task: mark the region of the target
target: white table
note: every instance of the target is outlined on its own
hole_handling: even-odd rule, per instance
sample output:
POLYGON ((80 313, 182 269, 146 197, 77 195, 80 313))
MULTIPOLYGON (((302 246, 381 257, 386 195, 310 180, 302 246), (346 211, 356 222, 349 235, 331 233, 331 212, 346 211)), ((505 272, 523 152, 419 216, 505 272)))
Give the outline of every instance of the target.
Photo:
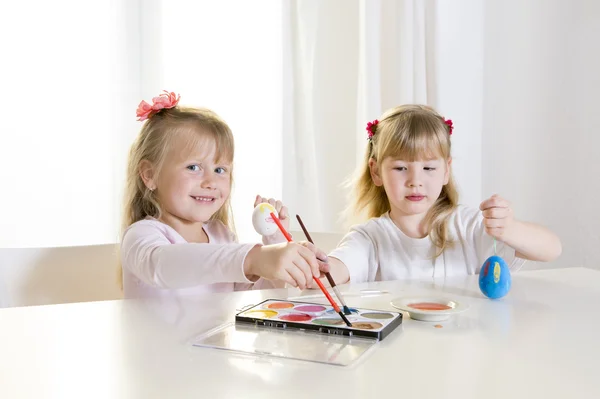
MULTIPOLYGON (((600 398, 600 272, 581 268, 524 272, 513 275, 513 289, 502 301, 491 301, 480 295, 476 276, 446 281, 401 283, 388 282, 342 287, 352 293, 367 287, 390 291, 387 295, 366 298, 347 296, 349 305, 393 311, 389 303, 395 297, 418 293, 445 293, 470 304, 469 310, 444 323, 424 323, 405 318, 404 323, 354 366, 343 367, 283 359, 244 357, 225 351, 189 346, 186 341, 199 332, 233 319, 237 308, 268 298, 286 298, 289 290, 278 290, 221 294, 160 305, 139 301, 114 301, 22 308, 0 309, 0 398, 288 398, 313 397, 360 398, 370 397, 435 398, 568 398, 600 398), (200 309, 205 309, 209 316, 202 319, 200 309), (442 324, 444 328, 434 328, 434 324, 442 324)), ((296 297, 299 291, 290 289, 289 294, 296 297)))

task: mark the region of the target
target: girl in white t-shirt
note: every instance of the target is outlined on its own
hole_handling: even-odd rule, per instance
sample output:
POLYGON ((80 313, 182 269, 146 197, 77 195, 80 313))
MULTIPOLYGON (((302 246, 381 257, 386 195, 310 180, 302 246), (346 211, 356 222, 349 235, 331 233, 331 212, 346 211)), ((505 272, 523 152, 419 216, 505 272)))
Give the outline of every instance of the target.
POLYGON ((366 215, 369 219, 366 223, 354 226, 329 256, 331 271, 337 283, 424 278, 428 277, 476 274, 485 260, 494 253, 494 238, 498 241, 496 248, 497 254, 505 259, 512 270, 518 270, 526 260, 552 261, 561 254, 561 242, 556 235, 544 227, 514 219, 509 202, 497 195, 483 201, 478 210, 458 205, 458 195, 451 173, 451 137, 453 129, 452 121, 445 119, 428 106, 418 105, 404 105, 389 110, 378 120, 368 123, 367 128, 369 141, 365 159, 354 185, 353 203, 350 209, 352 215, 366 215))

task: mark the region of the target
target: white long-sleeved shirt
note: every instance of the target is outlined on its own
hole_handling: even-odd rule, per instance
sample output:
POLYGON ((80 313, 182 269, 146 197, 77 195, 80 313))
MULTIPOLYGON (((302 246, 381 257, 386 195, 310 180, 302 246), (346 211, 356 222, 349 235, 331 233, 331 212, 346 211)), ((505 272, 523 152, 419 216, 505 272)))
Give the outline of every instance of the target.
MULTIPOLYGON (((209 239, 209 243, 189 243, 171 227, 153 218, 148 218, 132 224, 124 233, 121 245, 121 258, 123 269, 124 294, 126 298, 153 297, 167 297, 217 292, 227 292, 236 290, 259 289, 282 287, 283 283, 269 281, 261 278, 255 283, 247 279, 243 270, 244 261, 249 251, 258 244, 253 243, 241 244, 236 242, 235 235, 220 221, 208 221, 203 227, 209 239)), ((267 243, 280 240, 280 236, 262 242, 267 243)))

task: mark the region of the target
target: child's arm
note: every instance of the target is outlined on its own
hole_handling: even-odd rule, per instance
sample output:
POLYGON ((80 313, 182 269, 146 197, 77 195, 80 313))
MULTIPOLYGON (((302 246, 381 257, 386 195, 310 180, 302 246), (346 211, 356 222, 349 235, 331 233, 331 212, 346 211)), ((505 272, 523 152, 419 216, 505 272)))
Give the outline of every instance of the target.
POLYGON ((319 264, 317 257, 319 255, 326 256, 312 244, 308 242, 287 242, 285 243, 264 246, 258 245, 249 252, 244 266, 248 273, 263 277, 269 280, 279 280, 301 289, 304 289, 313 282, 313 276, 318 277, 321 275, 321 271, 328 271, 330 267, 326 264, 319 264))
POLYGON ((514 220, 511 226, 507 228, 500 239, 508 245, 515 249, 517 257, 529 260, 543 262, 549 262, 554 260, 559 257, 562 251, 562 247, 560 239, 555 234, 545 227, 532 223, 514 220))
POLYGON ((542 226, 532 223, 515 220, 509 202, 499 196, 495 195, 490 198, 482 202, 480 206, 484 219, 484 224, 486 232, 491 236, 503 242, 514 249, 517 257, 534 261, 547 262, 555 260, 561 254, 562 248, 561 242, 558 236, 548 229, 542 226))
POLYGON ((231 282, 250 283, 261 277, 286 281, 292 285, 304 288, 308 279, 312 279, 312 274, 319 276, 319 266, 314 251, 298 243, 263 246, 259 244, 245 244, 229 243, 225 244, 195 243, 172 244, 159 228, 150 224, 139 224, 130 228, 124 236, 121 248, 123 267, 147 284, 155 287, 176 289, 223 282, 231 282))
MULTIPOLYGON (((330 273, 336 285, 339 284, 344 284, 350 282, 350 276, 349 271, 346 265, 340 260, 334 257, 329 256, 328 259, 328 264, 330 269, 330 273)), ((322 280, 324 285, 329 285, 329 284, 326 278, 322 280)))
MULTIPOLYGON (((336 285, 348 283, 359 283, 369 281, 374 281, 377 272, 378 266, 376 259, 375 248, 372 239, 361 226, 357 226, 344 236, 337 248, 332 251, 328 256, 328 263, 331 275, 336 285)), ((329 286, 327 279, 323 276, 321 280, 324 285, 329 286)), ((317 284, 311 284, 309 288, 318 288, 317 284)))

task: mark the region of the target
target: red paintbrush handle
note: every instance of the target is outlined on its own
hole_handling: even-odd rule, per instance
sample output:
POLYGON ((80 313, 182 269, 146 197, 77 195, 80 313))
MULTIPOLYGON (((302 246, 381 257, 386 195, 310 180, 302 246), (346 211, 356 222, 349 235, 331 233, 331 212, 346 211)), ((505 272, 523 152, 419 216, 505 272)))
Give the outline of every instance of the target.
POLYGON ((288 242, 292 242, 292 238, 290 234, 289 234, 281 223, 281 222, 278 218, 272 211, 270 214, 270 215, 279 228, 283 235, 284 235, 288 242))
MULTIPOLYGON (((319 286, 322 291, 325 295, 337 313, 341 312, 339 308, 322 283, 317 277, 313 276, 313 278, 319 286)), ((279 228, 283 235, 284 235, 288 242, 292 242, 292 238, 290 234, 286 230, 277 217, 272 211, 270 215, 279 228)))
POLYGON ((317 277, 313 276, 314 279, 333 307, 337 313, 340 313, 340 309, 327 290, 322 283, 317 277))

